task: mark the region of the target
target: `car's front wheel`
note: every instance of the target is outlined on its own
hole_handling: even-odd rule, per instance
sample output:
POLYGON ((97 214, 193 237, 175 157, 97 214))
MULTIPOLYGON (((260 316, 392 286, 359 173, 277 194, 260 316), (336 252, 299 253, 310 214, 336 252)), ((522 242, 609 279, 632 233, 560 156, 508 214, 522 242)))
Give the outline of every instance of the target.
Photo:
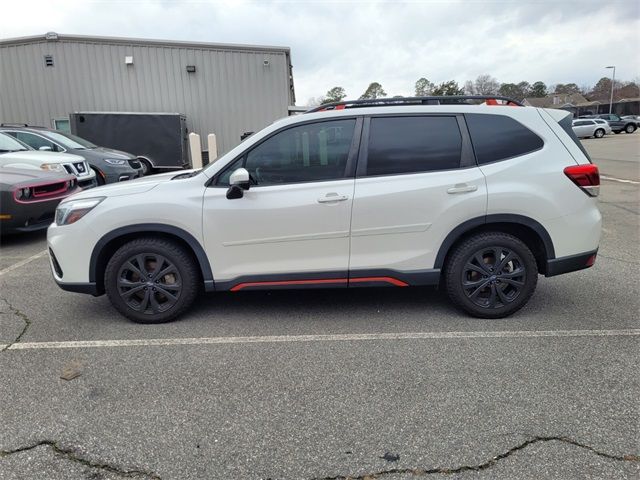
POLYGON ((447 293, 454 304, 473 316, 481 318, 501 318, 512 314, 524 306, 536 289, 538 272, 536 260, 528 247, 518 238, 502 232, 489 232, 475 235, 465 240, 456 247, 448 258, 445 267, 445 282, 447 293))
POLYGON ((628 124, 625 128, 626 133, 630 134, 634 132, 636 129, 636 127, 634 125, 630 124, 628 124))
POLYGON ((189 308, 195 299, 199 289, 199 274, 193 258, 182 246, 169 240, 144 237, 128 242, 117 250, 108 262, 105 274, 105 290, 113 306, 121 313, 134 322, 151 324, 168 322, 176 318, 189 308))
POLYGON ((605 133, 606 132, 602 129, 598 129, 594 132, 594 136, 597 138, 601 138, 604 137, 605 133))

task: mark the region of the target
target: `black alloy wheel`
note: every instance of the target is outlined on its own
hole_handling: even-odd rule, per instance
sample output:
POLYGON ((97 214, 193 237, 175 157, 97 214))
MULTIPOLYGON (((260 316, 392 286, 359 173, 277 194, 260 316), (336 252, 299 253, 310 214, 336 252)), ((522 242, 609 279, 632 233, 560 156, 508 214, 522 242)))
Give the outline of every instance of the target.
POLYGON ((174 306, 180 298, 182 291, 182 282, 177 267, 165 257, 155 253, 142 253, 129 258, 122 266, 118 272, 117 285, 119 294, 130 309, 147 314, 155 314, 165 312, 174 306))
POLYGON ((490 247, 480 249, 469 258, 462 271, 462 285, 466 295, 473 303, 483 308, 495 309, 506 306, 517 299, 525 285, 526 275, 526 269, 520 257, 513 251, 504 247, 490 247))
POLYGON ((537 262, 531 251, 523 241, 513 235, 501 232, 486 232, 473 235, 455 246, 447 257, 444 269, 444 282, 448 295, 455 305, 473 316, 480 318, 502 318, 514 313, 525 305, 535 290, 538 273, 537 262))
POLYGON ((201 276, 194 256, 183 246, 168 239, 143 237, 131 241, 121 246, 110 259, 105 270, 104 283, 106 292, 113 306, 122 314, 134 322, 151 324, 168 322, 176 318, 188 309, 194 301, 201 288, 201 276))

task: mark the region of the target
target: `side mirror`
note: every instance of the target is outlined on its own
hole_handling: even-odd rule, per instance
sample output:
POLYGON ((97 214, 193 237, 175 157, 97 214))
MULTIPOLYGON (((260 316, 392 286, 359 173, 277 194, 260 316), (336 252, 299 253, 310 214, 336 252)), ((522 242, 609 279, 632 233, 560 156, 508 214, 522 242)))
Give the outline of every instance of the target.
POLYGON ((52 148, 49 146, 42 146, 37 150, 42 151, 52 151, 52 148))
POLYGON ((230 186, 226 194, 226 199, 234 199, 243 198, 244 190, 248 190, 250 187, 250 176, 248 171, 244 168, 238 168, 231 174, 229 180, 230 186))
POLYGON ((244 168, 237 168, 230 176, 229 182, 231 186, 238 186, 247 191, 250 187, 250 176, 248 171, 244 168))

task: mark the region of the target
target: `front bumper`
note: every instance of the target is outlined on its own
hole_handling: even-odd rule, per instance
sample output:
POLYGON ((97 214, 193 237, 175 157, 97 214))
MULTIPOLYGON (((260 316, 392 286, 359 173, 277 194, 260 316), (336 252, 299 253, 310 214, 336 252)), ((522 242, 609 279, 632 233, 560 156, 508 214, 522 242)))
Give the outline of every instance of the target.
POLYGON ((46 229, 53 222, 57 205, 60 203, 60 199, 30 203, 23 203, 19 204, 14 202, 10 194, 2 194, 0 202, 2 209, 3 218, 0 222, 0 231, 2 234, 9 233, 24 233, 46 229), (7 214, 10 217, 6 219, 7 214))
POLYGON ((86 190, 87 189, 93 188, 98 186, 95 176, 91 177, 93 178, 82 178, 78 177, 78 184, 81 188, 86 190))
POLYGON ((57 284, 62 290, 75 293, 89 294, 93 296, 100 296, 97 289, 96 284, 92 282, 86 283, 65 283, 58 280, 54 278, 57 284))

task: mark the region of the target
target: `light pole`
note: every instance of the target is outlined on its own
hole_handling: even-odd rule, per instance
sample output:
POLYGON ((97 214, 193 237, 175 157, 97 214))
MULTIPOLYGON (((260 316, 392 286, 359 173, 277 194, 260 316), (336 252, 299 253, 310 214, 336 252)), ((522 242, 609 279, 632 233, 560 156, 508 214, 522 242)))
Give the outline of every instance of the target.
POLYGON ((615 78, 615 66, 607 66, 606 69, 613 69, 613 71, 611 85, 610 103, 609 114, 613 113, 612 112, 613 95, 615 78))

